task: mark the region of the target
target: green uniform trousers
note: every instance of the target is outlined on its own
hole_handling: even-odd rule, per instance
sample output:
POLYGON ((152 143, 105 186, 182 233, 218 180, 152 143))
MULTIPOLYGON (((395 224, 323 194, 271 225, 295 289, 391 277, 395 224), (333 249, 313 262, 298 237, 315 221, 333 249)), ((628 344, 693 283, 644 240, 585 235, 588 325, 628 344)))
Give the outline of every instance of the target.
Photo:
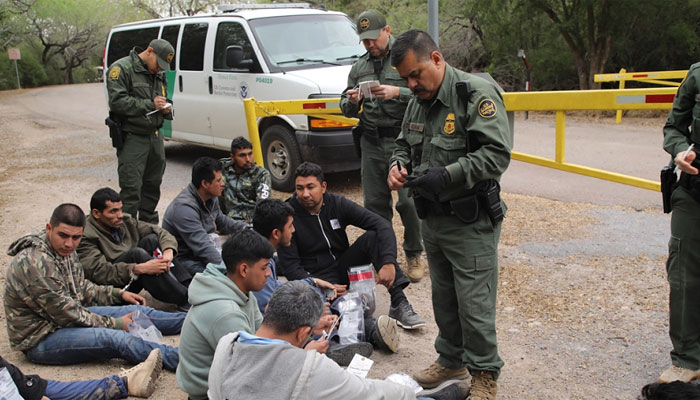
POLYGON ((672 363, 677 366, 694 370, 700 369, 700 228, 700 204, 692 198, 684 188, 680 187, 673 192, 672 197, 671 237, 669 241, 669 256, 667 262, 667 269, 670 292, 669 307, 670 311, 669 324, 669 333, 673 348, 671 352, 672 363))
POLYGON ((160 196, 160 186, 166 165, 163 139, 160 134, 140 135, 127 133, 122 149, 117 151, 119 184, 121 189, 120 194, 123 205, 123 211, 142 221, 157 224, 159 219, 156 209, 160 196))
MULTIPOLYGON (((363 193, 364 207, 392 222, 393 213, 392 208, 393 200, 392 193, 388 186, 387 180, 389 168, 389 161, 396 146, 393 137, 383 137, 377 138, 377 145, 363 135, 361 139, 361 148, 362 152, 361 163, 361 174, 363 193)), ((404 227, 403 249, 407 257, 419 256, 422 252, 420 221, 417 216, 413 200, 408 197, 408 189, 398 189, 398 199, 396 206, 404 227)))
POLYGON ((501 227, 500 223, 494 228, 488 216, 482 211, 478 220, 471 224, 465 224, 454 216, 437 216, 429 215, 422 225, 423 238, 430 269, 433 309, 439 333, 435 343, 435 348, 439 355, 437 362, 444 367, 455 369, 465 366, 471 370, 480 370, 491 371, 496 380, 504 363, 498 353, 495 323, 498 276, 498 262, 497 249, 501 227))

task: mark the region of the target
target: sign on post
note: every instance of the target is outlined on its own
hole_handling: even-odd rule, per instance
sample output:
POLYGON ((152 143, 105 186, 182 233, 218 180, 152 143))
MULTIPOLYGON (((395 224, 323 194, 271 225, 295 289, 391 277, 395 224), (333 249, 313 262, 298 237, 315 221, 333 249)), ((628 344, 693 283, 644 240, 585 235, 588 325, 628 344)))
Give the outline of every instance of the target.
POLYGON ((17 61, 21 59, 21 53, 19 48, 9 48, 8 51, 8 55, 9 59, 14 61, 17 79, 17 81, 18 89, 21 89, 19 74, 18 70, 17 61))

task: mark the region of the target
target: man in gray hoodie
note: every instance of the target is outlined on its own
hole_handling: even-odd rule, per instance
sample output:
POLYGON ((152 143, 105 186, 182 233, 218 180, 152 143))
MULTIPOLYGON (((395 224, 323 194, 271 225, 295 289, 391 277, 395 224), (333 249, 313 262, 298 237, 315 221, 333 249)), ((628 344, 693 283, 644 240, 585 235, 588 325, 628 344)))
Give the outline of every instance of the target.
MULTIPOLYGON (((241 400, 276 400, 317 399, 370 400, 389 399, 396 400, 417 399, 412 387, 385 380, 366 379, 356 376, 342 368, 325 356, 316 352, 301 349, 313 333, 312 327, 317 324, 322 313, 323 299, 311 286, 299 281, 292 281, 281 286, 273 293, 263 322, 254 335, 244 331, 227 334, 219 342, 210 368, 208 398, 212 400, 234 399, 241 400)), ((462 400, 467 396, 467 382, 453 380, 435 390, 420 392, 421 399, 462 400)))

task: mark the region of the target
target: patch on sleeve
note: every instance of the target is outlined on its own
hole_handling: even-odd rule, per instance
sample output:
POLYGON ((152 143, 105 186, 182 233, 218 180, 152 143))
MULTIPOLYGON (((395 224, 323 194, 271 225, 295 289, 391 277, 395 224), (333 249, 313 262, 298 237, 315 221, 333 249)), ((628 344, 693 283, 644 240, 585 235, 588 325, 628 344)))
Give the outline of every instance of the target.
POLYGON ((497 111, 497 108, 494 102, 490 99, 484 99, 479 103, 478 110, 480 116, 484 118, 491 118, 495 116, 497 111))
POLYGON ((109 72, 109 79, 112 80, 117 80, 119 77, 121 70, 122 69, 118 66, 114 66, 109 72))

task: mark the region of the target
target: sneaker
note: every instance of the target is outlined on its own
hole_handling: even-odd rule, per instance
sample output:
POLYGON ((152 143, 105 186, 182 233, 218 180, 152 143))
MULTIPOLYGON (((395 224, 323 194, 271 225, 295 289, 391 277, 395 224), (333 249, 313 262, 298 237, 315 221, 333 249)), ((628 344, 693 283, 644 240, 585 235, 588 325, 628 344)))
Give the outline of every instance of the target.
POLYGON ((154 392, 156 381, 162 370, 162 356, 159 348, 152 350, 147 359, 141 363, 129 369, 122 372, 118 376, 125 379, 125 386, 127 387, 129 396, 148 398, 154 392))
POLYGON ((469 386, 466 380, 448 380, 433 389, 427 389, 422 391, 417 394, 417 397, 423 397, 435 400, 464 400, 469 394, 469 386))
POLYGON ((494 378, 492 372, 488 371, 471 371, 472 376, 469 400, 492 400, 496 398, 497 390, 497 382, 494 378))
POLYGON ((331 341, 328 351, 324 354, 334 361, 340 366, 348 366, 356 354, 366 357, 370 357, 373 352, 373 347, 371 343, 365 342, 352 343, 345 345, 341 345, 331 341))
POLYGON ((376 327, 371 332, 371 338, 373 343, 379 348, 393 352, 397 352, 399 345, 400 339, 396 320, 385 315, 381 315, 376 321, 376 327))
POLYGON ((389 317, 396 319, 398 325, 405 329, 416 329, 425 326, 425 321, 415 312, 410 304, 406 299, 395 307, 390 307, 389 317))
POLYGON ((412 283, 418 282, 424 277, 425 273, 425 263, 420 256, 413 257, 406 257, 406 274, 412 283))
POLYGON ((672 365, 663 372, 657 382, 664 383, 669 383, 674 381, 689 382, 700 377, 700 370, 692 370, 672 365))
POLYGON ((427 389, 435 388, 445 381, 453 379, 463 380, 469 378, 469 374, 466 368, 454 369, 447 368, 435 362, 427 368, 413 374, 413 377, 419 385, 427 389))

